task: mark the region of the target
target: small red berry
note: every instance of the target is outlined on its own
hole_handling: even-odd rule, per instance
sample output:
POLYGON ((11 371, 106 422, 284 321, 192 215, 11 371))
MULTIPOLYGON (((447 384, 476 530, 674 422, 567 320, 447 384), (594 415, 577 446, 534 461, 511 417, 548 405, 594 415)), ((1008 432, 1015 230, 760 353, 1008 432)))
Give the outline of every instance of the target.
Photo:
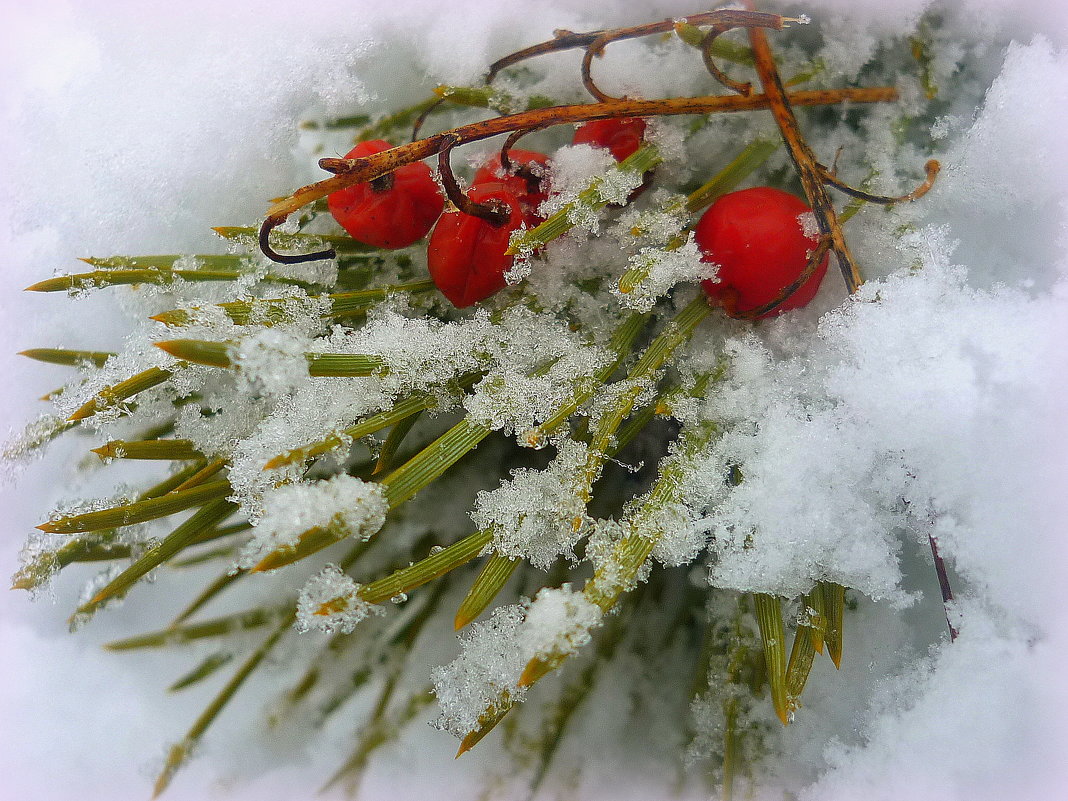
POLYGON ((494 225, 481 218, 461 212, 447 213, 437 222, 428 245, 428 266, 431 277, 441 292, 458 308, 464 308, 489 297, 506 286, 504 275, 512 266, 515 257, 505 254, 511 234, 530 219, 520 199, 508 185, 498 182, 473 185, 467 194, 474 203, 491 204, 508 211, 510 217, 503 225, 494 225))
MULTIPOLYGON (((404 166, 379 179, 340 190, 329 195, 327 201, 331 214, 353 239, 378 248, 391 249, 403 248, 425 237, 444 209, 444 200, 428 166, 419 161, 404 166)), ((383 140, 373 140, 360 143, 346 154, 346 158, 364 157, 390 149, 391 145, 383 140)))
MULTIPOLYGON (((802 274, 819 239, 813 219, 807 224, 803 216, 812 211, 799 197, 771 187, 757 187, 727 194, 716 201, 702 216, 695 229, 695 241, 704 254, 702 260, 720 265, 716 278, 701 282, 705 292, 723 305, 729 315, 740 317, 773 301, 802 274)), ((814 297, 827 270, 828 260, 826 256, 808 280, 784 302, 773 310, 757 316, 768 317, 806 305, 814 297)))
POLYGON ((549 157, 543 153, 512 148, 508 154, 512 166, 512 172, 505 171, 502 167, 501 157, 499 152, 494 155, 476 171, 472 184, 502 183, 511 189, 531 212, 535 212, 548 195, 547 188, 547 181, 530 180, 522 174, 516 174, 517 168, 524 170, 536 179, 547 171, 549 157))
POLYGON ((609 150, 617 162, 621 162, 636 151, 642 144, 647 124, 643 118, 633 117, 631 118, 612 118, 587 122, 580 126, 576 131, 573 138, 573 144, 585 144, 609 150))

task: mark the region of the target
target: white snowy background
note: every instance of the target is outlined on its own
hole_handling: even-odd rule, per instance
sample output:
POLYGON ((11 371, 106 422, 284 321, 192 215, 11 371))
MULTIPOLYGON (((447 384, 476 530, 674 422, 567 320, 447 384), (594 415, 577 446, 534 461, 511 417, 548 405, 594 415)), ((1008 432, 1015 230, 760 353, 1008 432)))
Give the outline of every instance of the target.
MULTIPOLYGON (((902 673, 870 672, 871 708, 839 722, 843 743, 809 756, 820 767, 805 799, 1048 799, 1063 797, 1068 636, 1066 415, 1068 304, 1068 10, 1062 2, 961 0, 951 23, 990 32, 987 66, 993 84, 984 107, 947 125, 952 141, 939 187, 923 203, 942 236, 926 235, 918 244, 936 266, 926 287, 885 285, 886 314, 842 322, 852 351, 827 355, 854 364, 841 386, 856 408, 884 421, 900 419, 906 447, 930 450, 926 463, 950 507, 963 497, 972 515, 964 530, 939 529, 955 569, 974 591, 959 606, 962 636, 902 673), (912 386, 890 378, 895 356, 942 363, 912 386), (966 445, 941 452, 934 439, 948 434, 966 445), (901 331, 913 332, 911 350, 892 341, 901 331), (950 265, 968 268, 962 280, 950 265)), ((0 40, 4 214, 0 221, 0 422, 12 430, 38 413, 35 399, 62 381, 64 372, 11 355, 33 346, 107 347, 122 303, 106 292, 83 301, 76 315, 63 297, 20 292, 22 287, 74 265, 76 255, 205 251, 209 225, 248 224, 262 212, 264 200, 316 178, 308 159, 292 157, 299 143, 293 123, 311 107, 341 113, 364 99, 390 106, 419 98, 435 83, 472 81, 493 58, 565 27, 577 30, 683 14, 696 9, 682 2, 580 2, 576 0, 497 0, 493 2, 157 2, 49 3, 23 8, 5 4, 0 40)), ((63 580, 33 604, 22 593, 0 593, 0 799, 111 801, 146 798, 165 749, 209 696, 168 697, 161 689, 175 674, 168 654, 107 654, 99 644, 129 631, 154 628, 169 612, 165 581, 151 604, 134 604, 72 636, 64 625, 78 588, 63 580)), ((274 751, 258 736, 260 699, 235 701, 213 728, 203 754, 177 778, 167 799, 308 799, 345 750, 336 732, 296 755, 274 751)), ((451 739, 432 732, 387 752, 364 786, 364 797, 467 798, 469 758, 453 763, 451 739)), ((0 572, 13 573, 23 538, 58 499, 79 489, 59 467, 77 457, 81 443, 60 441, 46 461, 28 465, 0 496, 0 572)), ((912 24, 925 2, 814 0, 805 7, 817 24, 876 35, 912 24)), ((890 424, 874 431, 856 428, 853 436, 890 437, 890 424)), ((627 789, 655 799, 655 780, 627 789)))

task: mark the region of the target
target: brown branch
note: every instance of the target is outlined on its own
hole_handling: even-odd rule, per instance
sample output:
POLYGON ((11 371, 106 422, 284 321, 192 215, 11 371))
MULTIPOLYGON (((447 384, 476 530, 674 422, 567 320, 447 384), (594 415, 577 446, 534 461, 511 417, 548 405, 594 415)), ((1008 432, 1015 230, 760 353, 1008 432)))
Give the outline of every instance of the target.
POLYGON ((938 579, 951 642, 956 640, 959 634, 950 617, 949 610, 949 605, 954 599, 944 561, 939 552, 936 538, 929 532, 929 542, 935 565, 936 573, 938 579))
MULTIPOLYGON (((554 39, 527 47, 502 58, 492 64, 487 72, 486 83, 491 83, 501 70, 520 62, 541 55, 577 48, 589 48, 600 39, 605 40, 600 49, 610 42, 669 32, 675 29, 678 20, 669 19, 635 26, 578 33, 562 29, 554 32, 554 39)), ((759 27, 780 30, 788 23, 796 20, 773 14, 751 11, 721 10, 690 15, 685 20, 693 26, 712 25, 725 31, 735 28, 745 28, 759 27)))
POLYGON ((911 202, 923 196, 931 189, 940 170, 940 162, 932 159, 925 164, 926 178, 918 187, 908 194, 900 196, 890 196, 874 195, 846 184, 836 177, 833 170, 829 170, 822 165, 817 165, 822 175, 822 180, 828 184, 848 195, 868 202, 885 205, 891 205, 903 202, 911 202))
POLYGON ((508 210, 496 205, 475 202, 463 192, 451 168, 450 159, 452 150, 460 143, 459 138, 454 135, 446 138, 445 143, 438 154, 438 163, 443 187, 448 198, 460 212, 477 217, 496 227, 503 225, 511 218, 508 210))
MULTIPOLYGON (((755 67, 763 89, 769 100, 771 110, 799 176, 808 201, 815 215, 820 232, 829 239, 850 294, 854 293, 863 282, 858 266, 845 240, 824 182, 824 175, 813 153, 805 141, 791 106, 791 99, 784 87, 773 58, 766 34, 761 28, 750 27, 748 31, 755 67)), ((746 6, 752 10, 752 0, 746 0, 746 6)))
MULTIPOLYGON (((444 145, 447 136, 454 135, 464 144, 523 129, 627 116, 643 117, 738 112, 767 109, 771 106, 768 95, 759 94, 748 97, 734 96, 714 96, 644 100, 621 100, 603 103, 556 106, 496 117, 462 126, 362 158, 353 159, 325 158, 318 163, 325 171, 336 173, 333 177, 305 186, 268 208, 268 219, 280 224, 289 214, 316 200, 348 186, 369 181, 407 164, 436 155, 444 145)), ((844 102, 865 103, 895 101, 899 93, 892 87, 807 91, 790 94, 790 99, 795 105, 814 106, 844 102)))

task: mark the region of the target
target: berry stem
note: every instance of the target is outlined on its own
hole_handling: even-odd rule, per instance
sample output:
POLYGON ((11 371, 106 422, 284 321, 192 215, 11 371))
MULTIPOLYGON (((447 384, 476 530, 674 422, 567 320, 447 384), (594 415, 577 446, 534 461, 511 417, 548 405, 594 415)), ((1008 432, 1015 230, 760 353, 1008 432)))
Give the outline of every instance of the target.
MULTIPOLYGON (((678 23, 674 18, 633 26, 578 33, 567 30, 556 30, 554 39, 522 49, 500 59, 491 65, 486 76, 486 83, 491 83, 498 73, 505 68, 534 57, 570 49, 585 48, 587 60, 599 54, 608 43, 674 31, 678 23)), ((684 22, 691 26, 711 25, 723 32, 738 27, 764 27, 780 30, 791 20, 778 15, 753 11, 721 10, 689 15, 684 22)))
POLYGON ((507 210, 495 204, 481 203, 472 200, 461 188, 451 168, 450 160, 452 149, 460 143, 459 137, 453 136, 446 136, 442 147, 438 154, 438 162, 441 181, 447 197, 460 212, 483 220, 492 226, 499 227, 508 222, 510 215, 507 210))
MULTIPOLYGON (((797 171, 807 198, 816 218, 821 234, 829 238, 850 294, 855 293, 863 281, 859 268, 846 242, 835 214, 818 162, 803 136, 775 63, 767 37, 763 30, 753 27, 748 30, 756 70, 763 89, 769 100, 771 111, 797 171)), ((746 6, 752 10, 753 0, 746 0, 746 6)))
MULTIPOLYGON (((454 136, 457 144, 466 144, 516 130, 621 117, 643 117, 751 111, 771 108, 772 101, 765 93, 748 96, 710 96, 640 100, 627 99, 602 103, 565 105, 527 111, 475 122, 360 159, 320 159, 320 167, 335 174, 331 177, 303 187, 271 206, 259 232, 260 249, 272 259, 275 252, 268 242, 269 234, 295 211, 338 190, 374 179, 407 164, 436 155, 454 136)), ((796 92, 788 96, 794 105, 815 106, 845 102, 858 103, 890 102, 899 98, 895 87, 875 87, 796 92)), ((305 255, 324 259, 329 250, 305 255)))

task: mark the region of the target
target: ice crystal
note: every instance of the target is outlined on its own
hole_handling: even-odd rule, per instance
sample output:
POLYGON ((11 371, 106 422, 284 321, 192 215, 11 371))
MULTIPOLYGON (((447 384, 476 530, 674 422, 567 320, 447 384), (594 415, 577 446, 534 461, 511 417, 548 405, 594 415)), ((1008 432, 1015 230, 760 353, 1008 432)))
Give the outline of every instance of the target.
POLYGON ((358 595, 360 586, 336 565, 328 563, 319 573, 307 581, 298 596, 296 628, 302 632, 316 630, 328 633, 351 633, 357 624, 371 614, 381 614, 381 609, 361 599, 358 595))

